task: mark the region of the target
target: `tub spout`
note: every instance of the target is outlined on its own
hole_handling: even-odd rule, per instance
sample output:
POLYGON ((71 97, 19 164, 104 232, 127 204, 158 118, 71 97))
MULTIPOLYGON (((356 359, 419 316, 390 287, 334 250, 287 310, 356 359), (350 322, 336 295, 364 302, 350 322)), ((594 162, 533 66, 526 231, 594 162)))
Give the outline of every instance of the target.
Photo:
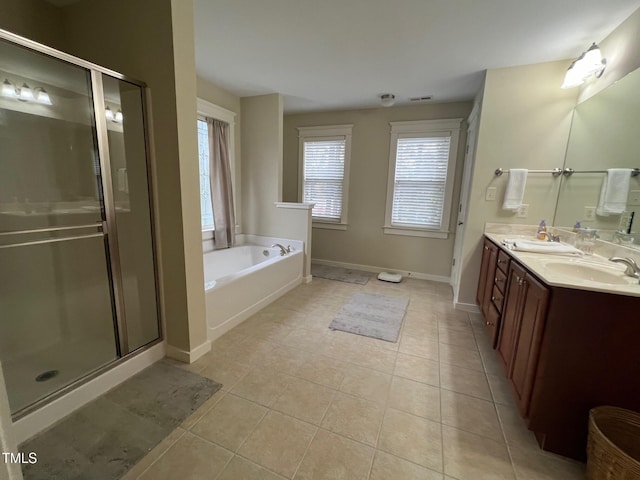
POLYGON ((275 248, 276 247, 280 248, 280 255, 283 256, 284 256, 291 252, 291 248, 292 247, 288 246, 286 248, 282 245, 277 243, 271 246, 271 248, 275 248))

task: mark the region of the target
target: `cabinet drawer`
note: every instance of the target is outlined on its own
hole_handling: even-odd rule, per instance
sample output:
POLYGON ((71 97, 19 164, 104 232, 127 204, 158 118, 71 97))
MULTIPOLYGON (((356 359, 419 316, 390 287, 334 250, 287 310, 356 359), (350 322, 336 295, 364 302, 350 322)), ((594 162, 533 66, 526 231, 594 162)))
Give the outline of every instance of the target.
POLYGON ((510 261, 510 258, 508 254, 501 250, 499 251, 497 262, 497 268, 501 270, 505 275, 507 274, 510 261))
POLYGON ((506 284, 507 276, 502 270, 498 269, 496 269, 495 274, 495 280, 494 278, 495 285, 500 291, 500 292, 504 294, 506 288, 506 284))
POLYGON ((499 313, 502 313, 503 304, 504 300, 504 295, 494 284, 494 286, 491 299, 492 299, 494 305, 499 313))
POLYGON ((490 305, 488 309, 488 313, 484 322, 485 328, 489 338, 490 343, 492 348, 495 348, 498 335, 500 320, 500 315, 494 304, 490 302, 490 305))

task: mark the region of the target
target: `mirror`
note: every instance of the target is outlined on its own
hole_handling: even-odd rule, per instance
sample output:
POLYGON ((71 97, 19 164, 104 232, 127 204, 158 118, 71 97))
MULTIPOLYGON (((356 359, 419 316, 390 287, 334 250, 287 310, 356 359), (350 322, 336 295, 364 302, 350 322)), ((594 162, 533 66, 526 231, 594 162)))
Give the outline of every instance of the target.
POLYGON ((599 202, 603 182, 606 178, 604 171, 611 168, 640 168, 640 91, 640 68, 577 106, 574 113, 564 166, 577 171, 572 175, 562 177, 554 222, 554 226, 562 228, 572 228, 578 220, 582 226, 597 229, 601 239, 635 246, 640 249, 640 175, 630 176, 626 207, 624 214, 601 215, 595 212, 599 202), (633 212, 634 217, 630 230, 624 223, 633 212), (604 173, 585 173, 589 171, 600 171, 604 173))

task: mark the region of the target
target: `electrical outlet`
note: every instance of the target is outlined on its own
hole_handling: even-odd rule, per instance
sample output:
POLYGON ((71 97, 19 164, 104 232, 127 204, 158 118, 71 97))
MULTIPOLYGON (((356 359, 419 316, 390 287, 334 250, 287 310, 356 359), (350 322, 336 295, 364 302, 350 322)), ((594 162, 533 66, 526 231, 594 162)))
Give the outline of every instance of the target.
POLYGON ((529 204, 522 204, 518 209, 516 215, 516 217, 521 218, 527 218, 528 216, 529 204))
POLYGON ((486 191, 485 200, 488 201, 495 201, 497 197, 497 188, 495 187, 488 187, 486 191))
POLYGON ((639 206, 640 204, 640 190, 632 190, 630 193, 629 198, 628 205, 633 206, 639 206))
POLYGON ((596 207, 590 206, 585 206, 584 208, 584 212, 583 217, 584 221, 591 221, 595 220, 596 212, 596 207))

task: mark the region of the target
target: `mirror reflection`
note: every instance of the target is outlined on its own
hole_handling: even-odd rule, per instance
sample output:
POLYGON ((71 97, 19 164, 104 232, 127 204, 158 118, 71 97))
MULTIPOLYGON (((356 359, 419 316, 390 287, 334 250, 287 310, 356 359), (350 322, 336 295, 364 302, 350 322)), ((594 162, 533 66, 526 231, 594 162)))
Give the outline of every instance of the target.
POLYGON ((632 170, 640 167, 640 135, 638 129, 640 122, 640 68, 581 104, 575 109, 564 167, 576 170, 572 175, 563 177, 559 193, 554 225, 563 228, 573 228, 578 221, 582 227, 596 228, 601 239, 623 244, 635 245, 640 249, 640 176, 632 170), (617 172, 610 169, 627 169, 617 172))

